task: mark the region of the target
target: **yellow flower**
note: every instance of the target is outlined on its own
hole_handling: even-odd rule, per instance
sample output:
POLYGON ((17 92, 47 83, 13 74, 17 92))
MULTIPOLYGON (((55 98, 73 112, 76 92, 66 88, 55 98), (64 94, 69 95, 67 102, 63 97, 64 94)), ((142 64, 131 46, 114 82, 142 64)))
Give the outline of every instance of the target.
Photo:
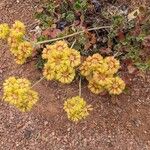
POLYGON ((101 71, 94 71, 93 74, 93 79, 99 84, 103 87, 106 85, 107 79, 108 78, 109 78, 113 76, 110 76, 100 72, 101 71))
POLYGON ((86 76, 86 77, 90 75, 90 73, 91 73, 98 67, 101 62, 103 62, 103 57, 99 54, 97 53, 92 56, 87 57, 87 58, 83 63, 80 68, 81 74, 81 75, 86 76))
POLYGON ((75 76, 75 70, 71 67, 67 65, 62 65, 59 69, 56 74, 56 79, 62 83, 71 83, 73 80, 75 76))
POLYGON ((66 42, 64 41, 56 41, 54 45, 54 49, 57 51, 63 51, 68 48, 68 46, 66 42))
POLYGON ((64 56, 64 53, 54 50, 49 54, 48 62, 47 63, 51 64, 54 68, 59 70, 60 67, 63 63, 64 65, 64 61, 66 64, 69 64, 69 60, 64 56))
POLYGON ((91 72, 90 68, 90 64, 91 63, 84 61, 81 66, 80 69, 80 71, 81 75, 87 77, 85 76, 89 76, 91 72))
POLYGON ((31 43, 26 41, 19 43, 18 48, 11 48, 10 50, 15 57, 16 63, 21 64, 25 63, 26 59, 31 56, 33 51, 33 47, 31 43))
POLYGON ((46 49, 45 47, 42 53, 42 57, 43 59, 47 59, 50 58, 50 55, 53 50, 55 50, 55 49, 54 45, 46 45, 46 49))
POLYGON ((98 82, 93 79, 89 81, 88 87, 92 93, 97 94, 98 94, 104 91, 104 89, 98 82))
POLYGON ((90 56, 85 60, 90 63, 90 66, 93 70, 96 66, 97 68, 97 66, 99 63, 99 62, 103 60, 103 58, 100 54, 97 53, 95 54, 92 56, 90 56))
POLYGON ((38 100, 38 93, 32 90, 31 88, 31 84, 28 80, 23 78, 17 79, 15 77, 11 77, 6 80, 5 81, 3 85, 4 94, 3 97, 4 100, 12 105, 16 106, 19 110, 23 112, 31 110, 31 107, 32 109, 33 105, 35 105, 38 100))
POLYGON ((78 67, 76 66, 80 65, 81 61, 80 52, 78 52, 78 51, 74 49, 69 48, 64 51, 64 52, 69 61, 70 61, 70 65, 73 67, 78 67))
POLYGON ((111 77, 113 78, 108 78, 107 80, 107 84, 106 88, 109 92, 111 94, 118 95, 122 93, 125 88, 125 82, 119 77, 111 77))
POLYGON ((55 69, 52 65, 51 67, 51 64, 47 63, 44 65, 43 76, 48 80, 53 80, 54 79, 56 75, 55 69))
POLYGON ((113 74, 117 73, 118 69, 119 71, 120 66, 120 62, 117 60, 112 56, 108 57, 106 57, 105 60, 109 67, 107 73, 109 74, 113 74))
POLYGON ((17 40, 18 41, 22 40, 24 35, 24 33, 17 30, 11 29, 10 28, 10 33, 9 37, 10 37, 17 40))
POLYGON ((74 97, 70 98, 72 99, 67 99, 64 104, 64 109, 67 114, 68 118, 69 119, 74 122, 77 122, 81 120, 86 118, 89 114, 90 113, 88 112, 92 110, 92 106, 91 105, 87 105, 86 101, 82 98, 78 96, 74 97))
POLYGON ((33 91, 28 91, 27 95, 26 96, 26 100, 22 101, 19 103, 17 103, 19 104, 15 106, 21 111, 24 112, 30 111, 32 108, 34 104, 35 106, 36 102, 37 104, 38 96, 37 92, 33 91))
POLYGON ((19 43, 23 42, 23 39, 17 39, 13 37, 10 35, 7 40, 8 41, 8 45, 9 45, 11 49, 17 49, 19 44, 19 43))
POLYGON ((104 60, 100 60, 102 61, 98 61, 100 62, 95 66, 94 71, 97 71, 103 74, 106 74, 109 68, 109 66, 104 60))
POLYGON ((6 39, 8 36, 10 32, 10 30, 8 24, 3 23, 5 24, 0 24, 0 39, 6 39))
POLYGON ((14 24, 12 26, 13 31, 14 30, 22 33, 25 34, 25 29, 26 31, 25 27, 24 23, 23 23, 20 21, 16 20, 14 24))

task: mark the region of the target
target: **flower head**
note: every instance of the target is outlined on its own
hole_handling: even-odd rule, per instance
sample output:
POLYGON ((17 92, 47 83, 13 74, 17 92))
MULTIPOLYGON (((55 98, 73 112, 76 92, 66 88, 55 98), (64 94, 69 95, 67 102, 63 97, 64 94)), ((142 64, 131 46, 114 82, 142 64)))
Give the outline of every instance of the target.
POLYGON ((65 65, 61 65, 61 66, 57 72, 56 77, 56 79, 62 83, 71 83, 73 80, 75 76, 75 71, 71 66, 65 65))
POLYGON ((16 106, 20 111, 25 112, 31 110, 31 109, 36 103, 38 99, 38 95, 37 92, 36 92, 31 89, 31 85, 30 81, 26 80, 28 79, 22 78, 16 79, 15 77, 11 77, 6 80, 5 81, 3 85, 4 93, 3 98, 4 100, 12 105, 16 106))
POLYGON ((104 91, 104 89, 102 85, 100 84, 98 84, 100 83, 95 80, 93 79, 89 81, 88 87, 92 93, 97 94, 99 94, 104 91))
POLYGON ((24 34, 25 34, 25 29, 26 31, 25 27, 24 23, 23 23, 20 21, 16 20, 14 24, 12 25, 12 29, 16 31, 21 32, 24 34))
POLYGON ((66 42, 62 40, 63 41, 56 41, 54 45, 54 49, 57 51, 64 51, 67 47, 68 49, 68 46, 66 42))
POLYGON ((81 75, 85 76, 86 78, 86 76, 90 75, 91 72, 90 67, 90 63, 86 62, 85 60, 80 67, 80 71, 81 75))
POLYGON ((81 59, 80 52, 78 52, 78 51, 74 49, 69 48, 64 51, 64 52, 66 56, 70 62, 70 64, 72 67, 76 67, 81 63, 81 59))
POLYGON ((18 48, 12 48, 9 50, 13 53, 11 54, 14 54, 15 58, 17 64, 23 64, 26 60, 27 58, 31 56, 33 51, 33 47, 30 42, 25 41, 20 43, 19 42, 18 48))
POLYGON ((48 80, 52 80, 55 79, 56 73, 55 69, 50 63, 46 63, 44 66, 43 76, 48 80))
POLYGON ((3 23, 5 24, 0 24, 0 39, 6 39, 8 36, 10 32, 10 30, 8 24, 3 23))
POLYGON ((46 45, 46 49, 45 47, 42 53, 42 57, 43 59, 47 59, 50 58, 51 55, 50 55, 53 50, 55 50, 55 49, 54 45, 46 45))
POLYGON ((90 64, 90 69, 94 70, 103 59, 103 57, 99 54, 97 53, 93 55, 88 57, 86 60, 86 62, 90 64))
POLYGON ((106 88, 109 92, 111 94, 118 95, 122 93, 125 88, 125 82, 119 77, 111 77, 113 78, 108 78, 107 80, 107 84, 106 88))
POLYGON ((89 114, 89 111, 93 109, 92 108, 91 105, 87 105, 86 101, 82 98, 78 96, 74 97, 72 97, 72 98, 65 101, 64 105, 64 109, 67 114, 69 120, 70 119, 72 121, 77 122, 81 120, 86 118, 89 114))
POLYGON ((54 67, 56 68, 54 69, 59 69, 61 65, 65 63, 68 64, 69 64, 69 59, 68 61, 67 57, 64 56, 64 53, 54 50, 49 54, 48 62, 46 62, 50 64, 54 67))
POLYGON ((109 74, 113 74, 117 73, 117 72, 120 67, 120 62, 112 56, 108 57, 106 57, 105 60, 109 67, 107 73, 109 74))
POLYGON ((106 74, 100 72, 102 71, 97 70, 99 71, 97 71, 93 72, 93 79, 99 84, 103 87, 106 85, 106 82, 108 78, 113 77, 106 74))

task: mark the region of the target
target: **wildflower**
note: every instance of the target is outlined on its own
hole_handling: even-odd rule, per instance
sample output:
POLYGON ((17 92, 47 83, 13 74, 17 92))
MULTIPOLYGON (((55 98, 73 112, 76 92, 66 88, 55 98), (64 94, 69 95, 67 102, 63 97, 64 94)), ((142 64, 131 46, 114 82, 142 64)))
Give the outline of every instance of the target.
POLYGON ((10 30, 8 24, 3 23, 5 24, 0 24, 0 39, 6 39, 8 36, 10 32, 10 30))
POLYGON ((23 39, 24 33, 13 29, 10 29, 10 33, 9 37, 11 37, 11 38, 16 40, 19 41, 23 39))
POLYGON ((99 54, 97 53, 93 55, 88 57, 86 60, 86 61, 90 63, 90 66, 93 70, 96 66, 97 68, 97 66, 99 63, 99 62, 103 60, 103 57, 99 54))
POLYGON ((59 67, 62 66, 60 65, 64 63, 69 64, 69 60, 64 56, 64 53, 56 51, 57 50, 53 50, 49 55, 48 62, 49 63, 54 67, 57 69, 59 69, 59 67))
POLYGON ((56 78, 57 80, 63 83, 71 83, 73 80, 75 76, 75 70, 70 66, 66 65, 62 65, 58 71, 57 70, 56 78))
POLYGON ((88 87, 92 93, 97 94, 98 94, 104 91, 104 88, 101 86, 103 85, 101 85, 96 81, 93 79, 89 81, 88 87))
POLYGON ((81 120, 86 118, 89 114, 90 113, 88 112, 92 110, 92 106, 91 105, 87 105, 86 101, 82 98, 78 96, 74 97, 70 98, 72 99, 67 99, 64 104, 64 109, 67 114, 68 118, 69 119, 74 122, 77 122, 81 120))
POLYGON ((70 62, 70 64, 72 67, 76 67, 81 63, 80 60, 81 62, 80 52, 78 52, 78 51, 74 49, 69 48, 64 51, 64 52, 66 56, 70 62))
POLYGON ((68 46, 66 42, 64 41, 56 41, 54 45, 54 49, 57 51, 62 51, 66 49, 67 47, 68 49, 68 46))
POLYGON ((106 74, 109 68, 109 66, 104 60, 100 60, 102 61, 98 61, 100 62, 97 64, 93 70, 96 71, 97 71, 103 74, 106 74))
POLYGON ((19 44, 24 41, 21 39, 17 39, 13 37, 9 36, 7 40, 8 44, 10 47, 10 49, 17 49, 19 44))
POLYGON ((50 52, 51 54, 52 50, 56 50, 55 49, 54 45, 46 45, 46 49, 45 47, 42 53, 42 57, 43 59, 47 59, 50 58, 50 52))
POLYGON ((34 105, 35 105, 38 100, 38 96, 37 92, 36 92, 31 89, 31 85, 30 81, 27 81, 29 80, 23 78, 17 79, 15 77, 11 77, 6 80, 5 81, 3 85, 4 93, 3 98, 4 100, 12 105, 16 106, 19 110, 23 112, 30 111, 33 106, 34 105))
POLYGON ((86 76, 90 75, 91 72, 92 74, 93 69, 94 71, 96 67, 97 68, 99 66, 100 62, 104 61, 103 60, 103 58, 100 54, 96 53, 98 54, 94 54, 93 56, 89 56, 83 63, 80 68, 81 74, 81 75, 86 76))
POLYGON ((107 78, 113 77, 108 75, 107 75, 103 73, 102 74, 99 70, 94 72, 93 73, 93 79, 100 84, 100 85, 104 87, 106 84, 107 78))
POLYGON ((18 48, 12 48, 9 50, 13 53, 11 54, 14 54, 15 58, 17 64, 23 64, 26 60, 27 58, 31 56, 33 51, 33 47, 30 42, 25 41, 20 43, 19 42, 18 48))
POLYGON ((12 29, 15 31, 21 32, 21 33, 25 34, 25 29, 26 31, 24 23, 21 23, 23 22, 16 20, 18 21, 14 21, 16 22, 12 25, 12 29))
POLYGON ((120 62, 117 60, 112 56, 108 57, 106 57, 105 60, 109 67, 107 73, 109 74, 113 74, 117 73, 117 72, 120 67, 120 62))
POLYGON ((118 95, 122 93, 122 92, 125 88, 125 82, 119 77, 111 77, 113 78, 108 78, 107 80, 107 84, 106 88, 109 92, 111 94, 118 95))
POLYGON ((90 75, 91 71, 89 65, 90 67, 90 63, 89 63, 85 61, 84 61, 81 66, 80 69, 80 71, 81 75, 85 76, 85 77, 89 75, 90 75))
POLYGON ((48 80, 52 80, 55 79, 56 74, 55 69, 50 63, 46 63, 44 66, 43 76, 48 80))

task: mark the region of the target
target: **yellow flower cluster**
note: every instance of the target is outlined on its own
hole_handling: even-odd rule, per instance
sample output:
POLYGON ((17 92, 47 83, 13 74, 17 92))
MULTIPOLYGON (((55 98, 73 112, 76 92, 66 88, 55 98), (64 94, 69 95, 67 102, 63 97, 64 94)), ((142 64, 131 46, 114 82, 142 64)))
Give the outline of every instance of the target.
POLYGON ((6 80, 5 81, 3 85, 4 91, 3 99, 7 102, 11 104, 12 105, 16 106, 20 111, 25 112, 30 111, 33 106, 37 102, 39 98, 38 97, 38 93, 34 91, 31 89, 31 85, 30 81, 26 80, 28 79, 22 78, 16 79, 15 77, 11 77, 6 80))
POLYGON ((33 51, 33 47, 32 44, 24 39, 26 28, 25 30, 25 26, 22 22, 18 21, 15 21, 14 25, 13 23, 11 30, 7 24, 1 24, 0 27, 0 39, 6 39, 7 37, 8 45, 9 43, 11 53, 14 55, 16 63, 18 64, 22 64, 25 63, 26 59, 31 56, 33 51))
POLYGON ((70 119, 72 121, 77 122, 85 118, 89 115, 89 111, 93 109, 92 108, 91 105, 87 105, 86 101, 82 98, 78 96, 74 97, 72 97, 72 98, 65 101, 64 105, 64 109, 67 114, 69 120, 70 119))
POLYGON ((6 39, 8 37, 10 30, 8 24, 4 23, 5 24, 0 24, 0 39, 6 39))
POLYGON ((44 70, 43 73, 44 77, 48 80, 52 80, 54 79, 59 81, 62 83, 71 83, 73 80, 75 76, 75 68, 80 65, 81 60, 80 55, 80 53, 76 50, 72 48, 69 48, 66 42, 64 41, 58 41, 53 44, 49 45, 47 45, 44 49, 42 54, 42 58, 47 60, 47 61, 44 66, 44 70))
POLYGON ((115 94, 117 95, 121 94, 125 87, 125 84, 123 80, 115 75, 120 67, 120 64, 118 60, 117 60, 112 56, 111 56, 104 58, 99 54, 98 53, 91 56, 89 56, 83 63, 80 68, 81 74, 81 75, 85 76, 89 83, 88 87, 93 93, 98 94, 106 90, 111 94, 115 94))

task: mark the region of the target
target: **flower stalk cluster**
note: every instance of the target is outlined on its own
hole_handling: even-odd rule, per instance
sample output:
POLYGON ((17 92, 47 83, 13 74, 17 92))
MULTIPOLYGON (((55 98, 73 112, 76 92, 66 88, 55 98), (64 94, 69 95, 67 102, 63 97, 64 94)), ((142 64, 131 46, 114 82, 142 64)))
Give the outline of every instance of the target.
POLYGON ((98 94, 106 90, 111 94, 117 95, 121 94, 125 87, 125 84, 123 80, 118 76, 116 74, 118 71, 120 67, 120 64, 118 60, 111 56, 104 58, 99 54, 98 53, 91 56, 89 56, 83 63, 80 68, 81 74, 83 76, 89 81, 88 87, 93 93, 98 94))
POLYGON ((14 106, 16 106, 20 111, 25 112, 30 111, 32 108, 37 102, 39 98, 38 95, 38 93, 32 90, 31 87, 31 82, 24 78, 18 78, 18 79, 14 77, 9 77, 3 84, 3 88, 4 92, 3 96, 3 100, 14 106))
POLYGON ((10 47, 10 52, 14 55, 16 63, 18 64, 22 64, 25 63, 27 58, 31 56, 33 51, 33 47, 31 43, 26 40, 25 40, 24 36, 25 37, 26 30, 25 26, 22 22, 18 21, 14 21, 16 22, 12 25, 11 29, 8 25, 9 24, 0 24, 0 39, 7 39, 9 47, 10 47))
POLYGON ((69 48, 66 42, 64 41, 58 41, 53 44, 45 46, 47 47, 43 50, 42 58, 47 60, 47 61, 44 66, 44 70, 43 73, 44 77, 48 80, 57 80, 62 83, 71 83, 73 80, 75 76, 75 69, 79 66, 81 61, 80 54, 78 51, 72 48, 69 48))

